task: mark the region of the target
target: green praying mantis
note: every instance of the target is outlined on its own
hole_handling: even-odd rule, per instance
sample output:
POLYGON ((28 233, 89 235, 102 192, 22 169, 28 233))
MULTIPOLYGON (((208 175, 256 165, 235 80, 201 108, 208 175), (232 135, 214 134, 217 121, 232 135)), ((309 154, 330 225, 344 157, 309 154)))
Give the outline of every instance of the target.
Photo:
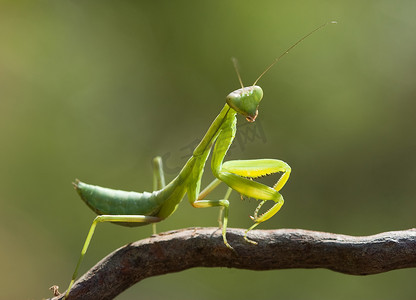
POLYGON ((110 222, 125 226, 135 227, 155 223, 162 221, 174 213, 186 193, 190 203, 195 208, 219 207, 223 241, 226 247, 233 249, 227 240, 226 233, 229 211, 229 197, 232 190, 251 198, 261 200, 251 217, 255 223, 245 231, 244 239, 251 244, 258 244, 246 236, 248 232, 277 213, 285 202, 280 192, 291 174, 291 167, 283 161, 274 159, 235 160, 223 162, 226 154, 232 143, 236 133, 236 115, 240 114, 249 122, 254 122, 258 114, 259 104, 263 97, 263 92, 257 83, 279 60, 302 41, 318 30, 335 21, 331 21, 320 26, 301 38, 278 57, 265 69, 251 86, 245 88, 234 60, 234 64, 241 87, 229 94, 226 98, 226 103, 187 162, 177 176, 167 186, 165 182, 161 158, 157 157, 153 160, 154 176, 154 191, 141 193, 116 190, 88 184, 76 180, 74 187, 84 202, 98 215, 93 221, 84 244, 77 264, 65 296, 65 300, 72 287, 77 276, 78 270, 88 248, 97 224, 103 222, 110 222), (215 179, 200 193, 201 181, 205 164, 212 149, 211 168, 215 179), (222 181, 229 187, 223 199, 209 201, 207 197, 222 181), (280 172, 282 173, 275 185, 271 187, 252 179, 280 172), (264 213, 259 214, 260 209, 266 201, 273 201, 274 205, 264 213))

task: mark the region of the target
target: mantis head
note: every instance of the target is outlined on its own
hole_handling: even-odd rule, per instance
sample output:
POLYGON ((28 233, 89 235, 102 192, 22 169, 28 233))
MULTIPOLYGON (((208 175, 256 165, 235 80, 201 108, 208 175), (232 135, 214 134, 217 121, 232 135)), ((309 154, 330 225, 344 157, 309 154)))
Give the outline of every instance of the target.
POLYGON ((238 113, 244 116, 248 122, 254 122, 257 116, 258 112, 258 108, 259 104, 263 97, 263 91, 258 85, 254 85, 249 87, 243 87, 230 93, 226 98, 227 104, 238 113))

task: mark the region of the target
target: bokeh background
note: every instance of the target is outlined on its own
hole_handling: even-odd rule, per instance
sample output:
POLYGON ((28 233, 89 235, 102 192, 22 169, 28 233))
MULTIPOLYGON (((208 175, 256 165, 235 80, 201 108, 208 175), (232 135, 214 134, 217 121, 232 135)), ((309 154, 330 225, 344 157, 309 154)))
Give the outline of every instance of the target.
MULTIPOLYGON (((49 286, 56 284, 66 290, 83 242, 94 215, 77 196, 71 185, 74 178, 108 187, 140 191, 152 189, 151 158, 160 154, 166 159, 167 179, 172 178, 222 107, 226 95, 240 86, 229 58, 238 57, 243 82, 250 85, 271 61, 304 34, 329 20, 337 20, 339 24, 326 27, 301 44, 282 60, 259 82, 265 92, 257 123, 251 127, 241 125, 238 138, 228 158, 281 158, 292 166, 293 174, 283 191, 286 202, 279 214, 258 228, 299 228, 355 235, 366 235, 415 227, 416 141, 416 34, 415 1, 132 1, 0 1, 0 263, 0 299, 39 299, 50 296, 49 286)), ((414 299, 416 270, 401 270, 365 277, 355 277, 324 270, 285 270, 260 272, 231 269, 201 269, 146 279, 121 295, 116 299, 414 299)), ((98 228, 81 270, 82 274, 109 252, 129 242, 151 235, 151 226, 132 229, 103 223, 98 228)), ((216 226, 217 209, 193 209, 185 199, 175 214, 157 226, 160 231, 196 226, 216 226)), ((249 217, 256 205, 255 201, 242 200, 234 193, 230 213, 230 226, 248 228, 251 224, 249 217)), ((207 166, 204 184, 213 178, 207 166)), ((218 197, 226 191, 223 186, 217 193, 218 197)))

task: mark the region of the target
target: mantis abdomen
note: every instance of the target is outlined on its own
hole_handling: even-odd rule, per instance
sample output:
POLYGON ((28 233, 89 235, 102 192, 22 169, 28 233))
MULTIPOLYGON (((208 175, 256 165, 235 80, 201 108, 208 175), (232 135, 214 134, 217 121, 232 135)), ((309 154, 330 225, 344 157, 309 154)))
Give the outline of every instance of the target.
MULTIPOLYGON (((142 193, 116 190, 88 184, 82 182, 77 180, 74 184, 76 190, 82 199, 93 211, 99 215, 138 215, 157 216, 161 206, 157 203, 159 191, 155 191, 151 193, 147 192, 142 193)), ((133 227, 147 225, 147 223, 116 223, 114 224, 133 227)))

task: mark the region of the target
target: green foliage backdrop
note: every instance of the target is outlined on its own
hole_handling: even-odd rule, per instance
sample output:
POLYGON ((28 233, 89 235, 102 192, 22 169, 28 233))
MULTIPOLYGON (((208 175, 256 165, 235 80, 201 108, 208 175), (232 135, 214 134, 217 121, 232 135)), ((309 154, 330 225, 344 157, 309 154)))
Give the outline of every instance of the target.
MULTIPOLYGON (((201 137, 223 105, 225 96, 239 85, 230 60, 233 55, 239 59, 243 81, 249 85, 273 59, 304 34, 321 24, 334 19, 340 23, 315 34, 283 59, 260 83, 265 92, 258 119, 262 134, 253 137, 247 127, 241 127, 240 141, 232 149, 231 158, 281 158, 293 167, 293 175, 282 192, 287 202, 280 213, 259 228, 300 228, 358 235, 415 227, 416 140, 414 131, 416 127, 416 25, 414 1, 50 1, 1 1, 0 6, 0 259, 1 299, 39 299, 50 295, 48 287, 57 283, 63 291, 68 284, 82 244, 94 215, 79 199, 70 185, 74 178, 109 187, 139 191, 152 189, 150 159, 157 154, 167 157, 168 179, 174 177, 173 170, 183 163, 191 145, 201 137)), ((223 269, 197 269, 145 280, 117 298, 122 299, 248 299, 414 299, 416 270, 403 270, 367 277, 354 277, 323 270, 291 270, 260 272, 223 269)), ((82 273, 112 250, 128 242, 150 236, 151 227, 131 229, 104 223, 99 226, 82 269, 82 273)), ((173 216, 158 226, 160 231, 195 226, 216 226, 217 209, 198 210, 189 206, 185 200, 173 216)), ((248 227, 255 202, 233 195, 230 213, 230 227, 248 227)), ((213 177, 207 167, 204 184, 213 177)))

